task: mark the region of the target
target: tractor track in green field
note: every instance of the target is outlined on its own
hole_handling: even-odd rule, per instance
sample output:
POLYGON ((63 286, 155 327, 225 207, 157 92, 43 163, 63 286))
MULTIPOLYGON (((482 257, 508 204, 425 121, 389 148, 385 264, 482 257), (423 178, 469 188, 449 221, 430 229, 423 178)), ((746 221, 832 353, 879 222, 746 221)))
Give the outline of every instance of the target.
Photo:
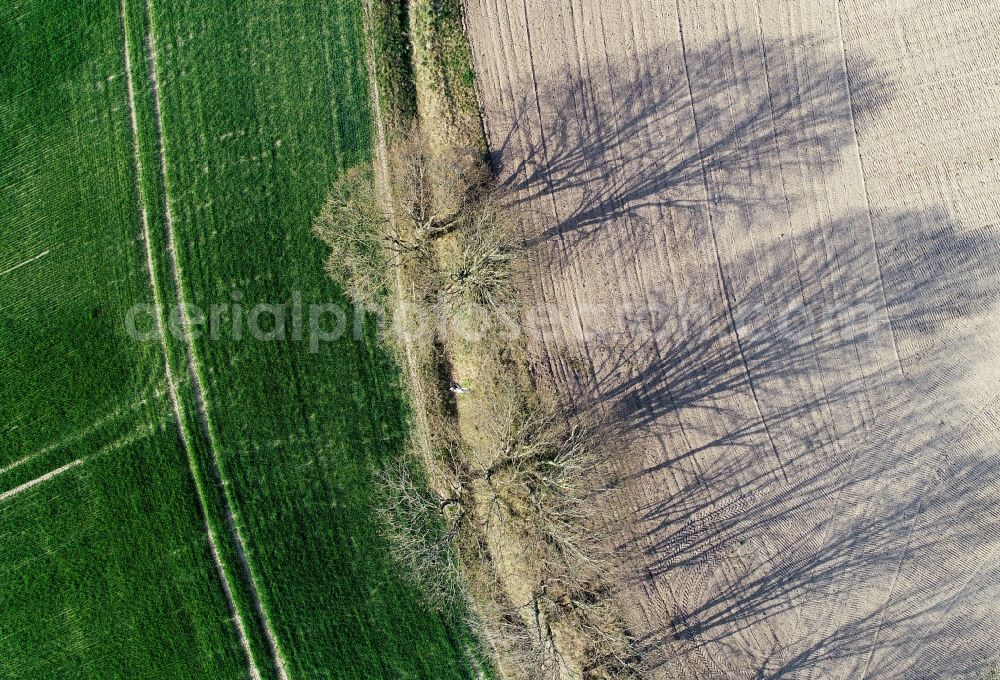
MULTIPOLYGON (((362 0, 217 3, 205 0, 122 0, 76 3, 54 0, 13 0, 0 9, 0 176, 0 375, 0 455, 0 677, 21 680, 58 676, 299 680, 333 675, 348 680, 413 677, 458 680, 473 678, 464 651, 473 640, 460 612, 436 610, 398 566, 377 520, 382 496, 375 471, 404 457, 414 426, 394 351, 380 341, 377 317, 353 311, 343 291, 322 269, 329 252, 310 228, 338 176, 374 158, 362 0)), ((395 27, 402 29, 402 4, 381 4, 395 27)), ((392 88, 383 87, 382 110, 391 126, 392 88)), ((405 33, 380 36, 403 54, 405 33)))
POLYGON ((2 271, 0 271, 0 277, 11 273, 23 267, 43 258, 49 254, 51 250, 46 250, 41 253, 25 260, 2 271))
MULTIPOLYGON (((0 504, 45 482, 55 478, 67 472, 80 466, 99 455, 119 450, 153 433, 153 427, 147 426, 138 428, 131 433, 101 448, 96 454, 80 457, 5 491, 0 494, 0 504)), ((33 454, 0 470, 1 475, 24 464, 41 454, 33 454)))
MULTIPOLYGON (((198 418, 209 447, 212 481, 223 489, 223 517, 262 632, 265 638, 274 667, 281 680, 288 680, 286 665, 268 616, 262 604, 252 569, 246 555, 244 539, 233 515, 232 506, 218 462, 215 441, 208 415, 184 291, 181 271, 177 255, 169 195, 167 166, 158 81, 158 68, 152 20, 153 12, 150 0, 145 1, 145 12, 148 29, 145 36, 146 61, 159 161, 159 179, 163 186, 163 214, 167 261, 176 293, 176 302, 184 332, 184 341, 190 385, 198 418)), ((232 584, 223 559, 218 537, 209 520, 210 508, 202 483, 191 434, 188 428, 170 358, 171 354, 166 333, 166 309, 156 273, 156 255, 153 250, 149 214, 142 193, 143 164, 141 158, 135 90, 132 74, 133 58, 129 44, 126 0, 120 0, 128 105, 132 133, 137 192, 146 260, 156 313, 156 326, 163 355, 169 397, 197 491, 210 551, 220 578, 220 582, 247 661, 250 677, 260 680, 262 676, 255 660, 249 635, 236 601, 232 584)))
POLYGON ((32 488, 37 485, 56 477, 71 469, 83 464, 84 459, 77 459, 30 481, 24 483, 8 491, 0 493, 0 502, 2 502, 32 488))
POLYGON ((233 503, 226 488, 226 483, 218 463, 216 439, 210 423, 199 363, 191 330, 192 325, 188 313, 188 304, 184 291, 183 280, 175 242, 175 233, 170 199, 165 144, 158 83, 159 69, 154 41, 153 14, 151 0, 146 0, 145 9, 149 30, 146 36, 146 58, 151 87, 152 102, 160 166, 160 175, 164 190, 163 207, 167 258, 177 298, 178 307, 188 359, 188 367, 194 404, 202 430, 209 444, 212 479, 223 488, 225 502, 223 503, 224 519, 233 542, 240 568, 249 587, 254 609, 267 643, 276 670, 281 680, 288 680, 285 663, 270 621, 261 601, 256 579, 246 554, 246 542, 235 520, 232 509, 233 503))

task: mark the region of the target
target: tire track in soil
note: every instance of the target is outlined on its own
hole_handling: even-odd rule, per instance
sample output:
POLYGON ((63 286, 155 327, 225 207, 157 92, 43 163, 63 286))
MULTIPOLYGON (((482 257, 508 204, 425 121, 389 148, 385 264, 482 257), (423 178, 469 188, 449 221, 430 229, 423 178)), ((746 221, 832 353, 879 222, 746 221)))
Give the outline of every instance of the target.
MULTIPOLYGON (((282 680, 288 678, 277 641, 261 603, 259 593, 245 554, 244 542, 235 523, 231 506, 218 465, 215 446, 206 411, 183 289, 183 283, 177 259, 167 177, 162 118, 159 104, 158 67, 154 42, 151 1, 144 3, 147 25, 145 61, 150 82, 154 119, 156 128, 160 178, 164 189, 164 218, 167 255, 181 317, 185 330, 185 341, 188 358, 188 371, 199 419, 210 446, 212 483, 222 486, 225 494, 224 518, 253 600, 253 604, 277 671, 282 680)), ((166 308, 156 273, 156 257, 153 253, 148 209, 142 197, 142 179, 144 172, 141 156, 134 84, 132 76, 133 56, 130 49, 126 0, 121 0, 119 9, 122 28, 129 115, 132 129, 137 198, 139 204, 146 261, 157 315, 156 324, 164 361, 164 371, 168 386, 168 393, 181 440, 187 453, 192 475, 198 479, 192 436, 188 430, 171 362, 166 335, 166 308)), ((262 677, 254 659, 245 623, 238 610, 230 581, 219 548, 219 539, 209 522, 209 507, 201 485, 196 483, 202 517, 210 550, 233 622, 248 665, 248 673, 255 680, 262 677)))
MULTIPOLYGON (((728 324, 740 356, 740 360, 757 416, 763 428, 771 450, 785 483, 790 482, 781 455, 780 455, 761 407, 754 380, 740 336, 733 307, 733 298, 727 286, 718 239, 711 210, 708 215, 708 228, 711 238, 721 295, 725 305, 728 324)), ((710 200, 712 195, 709 183, 695 103, 697 101, 691 81, 691 72, 688 57, 688 48, 685 42, 680 0, 676 0, 677 25, 691 117, 695 132, 694 138, 706 202, 710 200)))
POLYGON ((709 304, 711 321, 652 337, 652 366, 609 343, 573 339, 570 324, 531 344, 531 363, 544 387, 572 404, 582 385, 600 409, 619 406, 649 429, 635 448, 644 472, 627 501, 641 533, 634 565, 646 574, 629 597, 642 636, 669 656, 662 677, 934 677, 966 677, 998 649, 983 633, 998 617, 981 604, 996 591, 997 504, 988 500, 999 431, 987 428, 979 444, 958 433, 943 448, 935 436, 956 409, 972 412, 988 393, 975 383, 1000 376, 988 347, 1000 347, 1000 334, 983 333, 1000 311, 988 286, 995 282, 995 203, 988 202, 996 116, 948 117, 996 94, 967 87, 948 105, 957 66, 976 77, 996 49, 982 1, 957 11, 910 2, 901 16, 887 0, 861 0, 797 9, 769 0, 705 3, 628 0, 626 13, 599 0, 467 0, 466 13, 491 148, 533 212, 530 291, 572 318, 587 302, 647 306, 659 295, 693 294, 694 303, 709 304), (631 259, 631 209, 650 219, 655 231, 643 251, 631 259), (792 302, 803 310, 798 339, 768 344, 792 302), (585 241, 573 233, 578 208, 604 232, 585 241), (942 119, 981 134, 934 139, 942 119), (666 151, 661 167, 638 160, 634 148, 666 151), (934 477, 957 482, 947 498, 930 495, 934 477), (894 29, 915 49, 888 58, 894 29), (822 317, 846 305, 857 305, 860 320, 822 317), (746 538, 759 563, 739 554, 735 539, 746 538), (937 637, 933 654, 916 648, 922 634, 937 637), (644 193, 630 195, 620 179, 624 151, 626 178, 644 193), (637 116, 623 140, 616 116, 637 116), (692 161, 673 176, 672 152, 692 161), (682 10, 686 45, 677 50, 677 23, 682 10), (634 106, 627 97, 634 92, 649 100, 634 106))
MULTIPOLYGON (((861 177, 861 183, 867 207, 868 223, 882 297, 882 303, 886 319, 889 319, 890 312, 887 300, 884 273, 874 226, 875 220, 872 205, 872 199, 867 177, 867 173, 860 143, 857 118, 855 114, 855 105, 846 45, 844 38, 843 17, 841 2, 836 2, 837 29, 843 57, 843 72, 848 98, 851 125, 855 150, 861 177)), ((904 371, 897 337, 894 326, 890 319, 888 326, 892 339, 892 343, 898 371, 902 374, 904 371)))

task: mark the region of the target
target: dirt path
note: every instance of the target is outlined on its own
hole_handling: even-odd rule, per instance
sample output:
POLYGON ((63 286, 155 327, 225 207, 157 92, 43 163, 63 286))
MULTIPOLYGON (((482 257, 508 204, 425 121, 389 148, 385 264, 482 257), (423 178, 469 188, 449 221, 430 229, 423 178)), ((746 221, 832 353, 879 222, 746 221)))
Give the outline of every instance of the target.
POLYGON ((639 575, 623 597, 632 624, 667 678, 980 678, 1000 652, 1000 552, 1000 90, 987 84, 1000 82, 1000 18, 988 2, 830 1, 797 4, 768 0, 705 3, 692 0, 466 0, 466 11, 494 164, 531 217, 525 231, 532 259, 527 310, 535 377, 543 390, 580 409, 595 406, 628 426, 632 452, 620 465, 628 480, 628 504, 620 508, 622 548, 639 575))
MULTIPOLYGON (((374 138, 373 148, 374 158, 373 167, 377 180, 375 184, 381 206, 385 212, 394 218, 392 200, 385 188, 390 186, 390 170, 388 156, 388 132, 386 128, 385 116, 381 107, 381 95, 377 78, 374 77, 375 67, 372 8, 370 0, 366 0, 363 5, 365 25, 365 55, 368 78, 369 97, 372 110, 374 138)), ((418 419, 415 432, 420 441, 421 450, 427 454, 431 451, 430 427, 426 420, 427 408, 423 402, 425 395, 421 389, 412 389, 409 394, 414 400, 413 416, 418 419)), ((405 367, 410 385, 420 385, 421 381, 416 372, 416 361, 412 345, 407 338, 402 343, 405 356, 405 367)), ((398 266, 395 270, 395 290, 400 291, 395 312, 402 319, 405 312, 405 299, 402 293, 404 289, 402 274, 398 266)))

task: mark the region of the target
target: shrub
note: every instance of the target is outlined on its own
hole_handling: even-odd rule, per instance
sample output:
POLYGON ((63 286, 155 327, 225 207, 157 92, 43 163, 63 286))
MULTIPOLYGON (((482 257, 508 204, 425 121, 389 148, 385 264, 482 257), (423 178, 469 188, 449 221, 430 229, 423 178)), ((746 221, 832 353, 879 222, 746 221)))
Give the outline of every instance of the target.
POLYGON ((390 181, 386 196, 380 196, 371 164, 348 169, 335 183, 313 225, 314 233, 332 249, 325 266, 333 279, 341 284, 356 305, 378 306, 392 285, 395 269, 405 264, 411 268, 410 277, 424 288, 434 288, 432 283, 438 275, 431 247, 433 240, 455 231, 462 246, 460 262, 450 274, 452 298, 488 305, 509 297, 511 255, 517 250, 484 163, 475 155, 456 151, 434 152, 417 126, 396 137, 389 149, 390 181))
POLYGON ((452 541, 456 536, 461 522, 462 508, 459 499, 438 497, 423 480, 418 480, 404 461, 387 466, 377 474, 384 499, 377 511, 381 521, 383 534, 390 544, 392 555, 435 608, 443 612, 462 607, 463 599, 461 592, 459 570, 452 541))
POLYGON ((513 273, 513 263, 521 248, 505 212, 494 196, 478 203, 467 212, 461 235, 459 254, 453 267, 449 273, 446 291, 447 298, 453 307, 468 304, 483 306, 493 313, 498 313, 512 302, 515 289, 513 273))
POLYGON ((325 268, 333 279, 342 285, 354 303, 361 305, 373 305, 387 293, 392 256, 399 254, 391 247, 389 220, 379 206, 371 165, 354 167, 340 177, 331 190, 318 216, 313 223, 314 234, 323 240, 331 249, 325 268))

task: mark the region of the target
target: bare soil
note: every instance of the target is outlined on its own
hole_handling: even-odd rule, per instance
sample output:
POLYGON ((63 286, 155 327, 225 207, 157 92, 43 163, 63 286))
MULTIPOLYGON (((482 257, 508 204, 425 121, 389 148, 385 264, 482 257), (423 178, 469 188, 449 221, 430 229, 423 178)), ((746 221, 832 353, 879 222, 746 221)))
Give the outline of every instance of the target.
POLYGON ((608 521, 621 527, 619 551, 635 575, 621 600, 633 629, 665 678, 981 678, 1000 653, 1000 202, 1000 15, 989 0, 885 0, 791 3, 774 0, 466 0, 466 18, 494 167, 529 217, 523 227, 531 261, 524 314, 534 378, 541 392, 574 410, 598 409, 625 426, 630 452, 619 461, 628 499, 608 521))

